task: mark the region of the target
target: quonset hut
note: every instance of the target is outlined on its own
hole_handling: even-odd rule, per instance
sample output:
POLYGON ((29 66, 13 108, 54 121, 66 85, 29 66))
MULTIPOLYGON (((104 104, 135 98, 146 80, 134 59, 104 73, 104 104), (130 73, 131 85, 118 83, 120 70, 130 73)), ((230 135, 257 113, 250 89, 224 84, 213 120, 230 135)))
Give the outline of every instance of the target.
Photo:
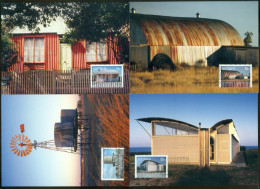
POLYGON ((151 123, 151 155, 168 155, 168 162, 171 164, 196 164, 202 166, 213 164, 231 164, 233 159, 240 150, 239 143, 239 137, 236 129, 232 119, 227 119, 219 122, 210 128, 202 128, 180 121, 171 119, 154 117, 148 118, 141 118, 136 120, 139 121, 151 123))
POLYGON ((130 63, 140 70, 144 70, 156 65, 156 61, 160 63, 165 62, 169 64, 182 64, 207 66, 208 65, 216 65, 220 63, 248 63, 257 64, 258 58, 258 48, 245 48, 244 43, 238 32, 232 26, 225 22, 220 20, 201 18, 197 15, 197 18, 187 18, 162 16, 138 14, 131 13, 130 16, 130 63))

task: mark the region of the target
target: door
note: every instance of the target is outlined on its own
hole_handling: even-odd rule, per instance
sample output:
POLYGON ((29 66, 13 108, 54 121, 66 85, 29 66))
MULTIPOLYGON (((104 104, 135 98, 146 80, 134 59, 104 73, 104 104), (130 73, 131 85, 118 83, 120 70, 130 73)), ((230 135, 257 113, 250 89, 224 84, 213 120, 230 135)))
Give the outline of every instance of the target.
POLYGON ((71 70, 71 45, 69 44, 60 44, 60 70, 71 70))

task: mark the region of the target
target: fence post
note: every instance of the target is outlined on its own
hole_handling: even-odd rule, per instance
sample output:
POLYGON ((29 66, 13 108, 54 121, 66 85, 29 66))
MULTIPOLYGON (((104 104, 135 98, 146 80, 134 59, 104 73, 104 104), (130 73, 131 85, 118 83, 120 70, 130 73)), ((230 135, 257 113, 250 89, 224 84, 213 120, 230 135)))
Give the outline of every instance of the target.
POLYGON ((56 73, 54 69, 52 71, 52 86, 53 84, 52 90, 53 88, 52 93, 55 94, 56 94, 56 73))
POLYGON ((74 69, 71 69, 71 78, 72 76, 71 81, 71 93, 74 94, 75 94, 75 89, 74 85, 75 87, 74 80, 74 69))

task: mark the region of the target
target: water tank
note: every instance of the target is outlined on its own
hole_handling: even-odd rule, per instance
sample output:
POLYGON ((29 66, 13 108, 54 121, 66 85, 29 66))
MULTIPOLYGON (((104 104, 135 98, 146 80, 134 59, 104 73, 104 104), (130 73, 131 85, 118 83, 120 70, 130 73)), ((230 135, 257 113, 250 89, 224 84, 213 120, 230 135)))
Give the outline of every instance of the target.
POLYGON ((74 120, 74 117, 78 116, 77 115, 77 110, 75 109, 62 109, 61 112, 61 123, 66 122, 72 122, 73 124, 74 120))
POLYGON ((104 156, 104 163, 107 164, 113 164, 114 160, 114 155, 112 156, 104 156))
POLYGON ((61 123, 55 123, 54 130, 54 134, 55 146, 58 147, 74 147, 74 135, 73 122, 63 122, 61 123))

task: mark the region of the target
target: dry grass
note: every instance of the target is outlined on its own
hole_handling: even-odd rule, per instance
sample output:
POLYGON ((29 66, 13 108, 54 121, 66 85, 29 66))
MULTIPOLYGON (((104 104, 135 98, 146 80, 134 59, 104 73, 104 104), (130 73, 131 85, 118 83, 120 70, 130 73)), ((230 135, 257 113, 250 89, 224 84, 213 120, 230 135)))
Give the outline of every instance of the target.
POLYGON ((82 113, 89 115, 87 117, 91 120, 90 133, 90 149, 84 158, 84 163, 83 172, 82 176, 84 176, 82 185, 87 186, 128 186, 129 184, 129 128, 129 100, 128 95, 122 94, 107 95, 82 95, 83 101, 83 105, 87 111, 82 113), (125 152, 124 157, 124 181, 101 181, 101 147, 123 147, 125 152))
POLYGON ((252 70, 253 73, 252 88, 219 88, 219 69, 215 67, 183 67, 179 66, 177 70, 173 72, 166 70, 158 70, 151 72, 146 71, 142 72, 130 72, 130 93, 235 93, 245 93, 243 92, 252 93, 258 93, 259 89, 258 82, 258 76, 259 70, 256 66, 252 70))

